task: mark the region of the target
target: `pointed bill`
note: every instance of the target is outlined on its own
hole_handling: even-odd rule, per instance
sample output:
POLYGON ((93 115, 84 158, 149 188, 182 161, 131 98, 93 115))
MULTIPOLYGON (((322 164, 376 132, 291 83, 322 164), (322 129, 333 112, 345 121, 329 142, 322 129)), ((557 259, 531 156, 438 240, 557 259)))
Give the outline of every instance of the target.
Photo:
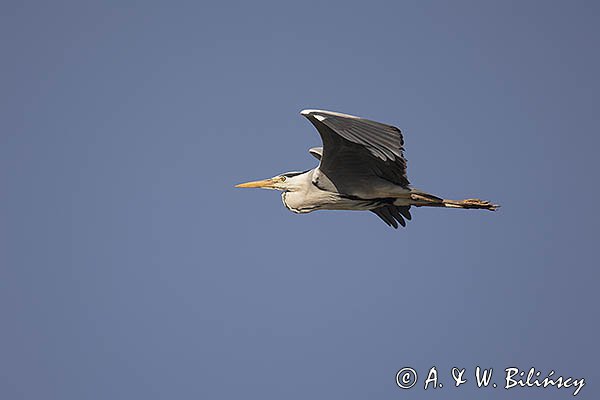
POLYGON ((268 179, 248 182, 235 185, 236 188, 273 188, 275 184, 276 183, 274 179, 270 178, 268 179))

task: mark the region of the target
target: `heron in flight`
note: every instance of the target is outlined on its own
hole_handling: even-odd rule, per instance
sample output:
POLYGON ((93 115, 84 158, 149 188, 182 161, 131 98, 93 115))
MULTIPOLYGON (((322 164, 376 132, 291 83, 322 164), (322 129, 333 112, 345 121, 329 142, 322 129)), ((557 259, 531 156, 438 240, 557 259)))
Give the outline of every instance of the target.
POLYGON ((405 219, 411 220, 410 207, 436 207, 495 210, 500 206, 478 199, 452 200, 444 199, 411 187, 407 177, 402 135, 401 130, 393 126, 354 116, 330 111, 306 109, 301 112, 316 128, 321 136, 323 147, 310 148, 309 152, 320 161, 316 168, 301 172, 287 172, 268 179, 239 184, 238 188, 264 188, 282 191, 282 201, 289 210, 296 213, 306 213, 318 210, 367 210, 373 212, 387 224, 397 229, 399 225, 406 226, 405 219))

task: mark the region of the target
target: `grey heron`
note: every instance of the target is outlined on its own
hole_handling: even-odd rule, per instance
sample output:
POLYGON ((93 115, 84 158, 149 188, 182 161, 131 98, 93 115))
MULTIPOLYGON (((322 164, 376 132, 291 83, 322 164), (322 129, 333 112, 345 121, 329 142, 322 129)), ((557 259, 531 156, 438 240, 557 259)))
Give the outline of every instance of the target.
POLYGON ((268 179, 238 184, 238 188, 264 188, 282 191, 282 201, 289 210, 296 213, 306 213, 318 210, 367 210, 373 212, 387 224, 397 230, 398 224, 406 226, 405 219, 411 220, 410 207, 417 206, 495 210, 500 206, 479 199, 447 200, 411 187, 407 176, 402 133, 397 127, 342 113, 320 110, 307 109, 300 112, 317 128, 324 146, 312 148, 308 151, 319 160, 319 165, 315 168, 302 172, 287 172, 268 179))

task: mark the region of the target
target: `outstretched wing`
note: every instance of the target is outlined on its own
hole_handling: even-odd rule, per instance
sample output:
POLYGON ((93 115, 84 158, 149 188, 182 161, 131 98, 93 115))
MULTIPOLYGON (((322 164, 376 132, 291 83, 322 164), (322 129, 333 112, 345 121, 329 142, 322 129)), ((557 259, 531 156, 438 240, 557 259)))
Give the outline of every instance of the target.
MULTIPOLYGON (((323 149, 318 170, 326 176, 328 182, 338 189, 343 186, 351 187, 353 183, 368 182, 376 177, 406 188, 409 184, 406 173, 406 161, 403 154, 403 138, 400 130, 396 127, 365 119, 341 113, 319 110, 304 110, 300 113, 307 118, 318 130, 323 142, 323 149)), ((316 157, 316 152, 310 151, 316 157)))

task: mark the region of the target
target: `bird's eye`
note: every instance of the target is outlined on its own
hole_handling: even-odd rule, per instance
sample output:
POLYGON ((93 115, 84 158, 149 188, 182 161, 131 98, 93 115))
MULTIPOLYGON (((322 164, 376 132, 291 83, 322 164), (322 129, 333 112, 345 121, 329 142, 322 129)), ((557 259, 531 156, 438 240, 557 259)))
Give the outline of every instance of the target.
POLYGON ((286 181, 286 177, 285 176, 281 176, 281 181, 284 182, 286 181))

